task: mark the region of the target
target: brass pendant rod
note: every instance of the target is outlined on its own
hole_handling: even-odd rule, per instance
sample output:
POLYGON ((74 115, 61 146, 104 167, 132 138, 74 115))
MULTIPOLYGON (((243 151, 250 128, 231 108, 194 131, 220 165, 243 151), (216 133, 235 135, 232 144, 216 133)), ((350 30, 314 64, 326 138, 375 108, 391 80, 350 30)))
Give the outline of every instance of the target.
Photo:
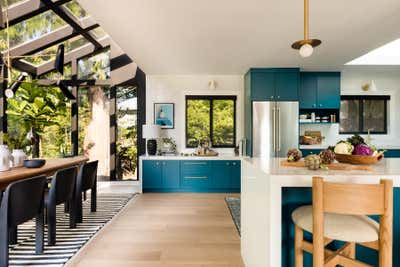
POLYGON ((308 40, 309 38, 309 0, 304 0, 304 40, 308 40))

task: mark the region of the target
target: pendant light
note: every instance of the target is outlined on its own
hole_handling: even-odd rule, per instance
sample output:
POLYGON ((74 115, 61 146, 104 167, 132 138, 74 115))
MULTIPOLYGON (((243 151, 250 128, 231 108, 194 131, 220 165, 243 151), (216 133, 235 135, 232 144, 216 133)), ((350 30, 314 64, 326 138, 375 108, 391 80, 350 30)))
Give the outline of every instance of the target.
POLYGON ((309 39, 309 0, 304 0, 304 39, 302 40, 297 41, 291 45, 293 49, 299 50, 300 55, 305 58, 311 56, 315 47, 319 46, 322 42, 318 39, 309 39))

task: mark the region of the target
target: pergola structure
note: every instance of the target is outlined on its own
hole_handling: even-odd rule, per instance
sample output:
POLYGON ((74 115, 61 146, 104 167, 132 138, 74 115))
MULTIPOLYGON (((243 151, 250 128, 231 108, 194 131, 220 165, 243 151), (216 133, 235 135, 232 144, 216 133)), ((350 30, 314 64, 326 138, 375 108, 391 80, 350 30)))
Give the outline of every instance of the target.
MULTIPOLYGON (((145 151, 141 127, 145 122, 145 100, 146 78, 145 74, 128 55, 124 53, 111 37, 101 30, 100 25, 89 15, 80 18, 74 15, 67 6, 72 0, 18 0, 13 4, 9 6, 8 13, 9 25, 12 26, 30 19, 46 12, 50 12, 64 21, 65 25, 31 40, 11 47, 7 50, 1 52, 1 61, 8 53, 13 57, 39 54, 50 48, 65 42, 72 42, 79 39, 81 44, 77 47, 65 52, 64 65, 71 65, 71 77, 63 80, 66 85, 70 87, 72 94, 77 98, 80 86, 102 85, 110 87, 110 101, 111 105, 110 116, 110 180, 116 179, 116 136, 117 117, 116 92, 115 88, 119 86, 133 86, 137 87, 138 107, 137 128, 138 136, 138 156, 145 151), (78 79, 78 60, 88 57, 106 49, 110 49, 110 79, 104 80, 78 79)), ((41 78, 54 70, 54 57, 38 64, 31 63, 21 58, 14 58, 11 65, 19 71, 25 71, 35 79, 39 79, 39 83, 51 85, 56 83, 56 81, 41 78)), ((5 65, 1 73, 0 88, 0 133, 7 132, 7 119, 6 115, 7 103, 4 92, 8 85, 6 80, 7 76, 7 70, 5 65)), ((71 109, 72 125, 71 137, 73 154, 78 155, 78 100, 73 100, 71 109)), ((4 0, 0 0, 0 30, 5 30, 7 17, 4 5, 4 0)))

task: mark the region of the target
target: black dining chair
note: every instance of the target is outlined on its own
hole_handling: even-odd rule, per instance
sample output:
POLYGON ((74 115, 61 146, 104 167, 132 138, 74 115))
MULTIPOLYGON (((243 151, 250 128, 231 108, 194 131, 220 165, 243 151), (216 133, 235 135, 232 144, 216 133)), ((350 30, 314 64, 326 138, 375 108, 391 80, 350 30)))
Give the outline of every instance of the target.
MULTIPOLYGON (((91 212, 96 212, 97 208, 97 175, 98 161, 93 161, 84 164, 81 166, 77 180, 76 200, 77 210, 77 222, 81 223, 83 221, 82 200, 82 194, 86 195, 86 191, 91 190, 91 212)), ((86 197, 83 198, 86 200, 86 197)))
POLYGON ((17 226, 34 218, 36 218, 36 233, 35 250, 36 254, 42 254, 44 247, 44 216, 43 207, 44 209, 43 199, 46 183, 46 176, 40 176, 15 182, 9 185, 3 195, 0 208, 0 267, 7 267, 9 259, 9 244, 17 242, 17 226), (10 232, 12 237, 10 241, 10 232))
POLYGON ((56 206, 68 203, 69 209, 69 224, 70 228, 76 228, 76 212, 74 196, 75 192, 75 188, 77 173, 77 167, 71 167, 57 171, 53 178, 52 177, 50 188, 45 198, 46 213, 48 228, 48 245, 52 246, 56 244, 56 206))

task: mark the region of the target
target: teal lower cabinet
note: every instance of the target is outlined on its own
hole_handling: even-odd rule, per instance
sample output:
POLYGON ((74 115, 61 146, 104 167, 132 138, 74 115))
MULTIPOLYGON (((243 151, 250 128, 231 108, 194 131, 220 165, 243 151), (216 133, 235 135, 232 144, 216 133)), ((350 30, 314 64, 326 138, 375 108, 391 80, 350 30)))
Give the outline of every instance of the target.
POLYGON ((316 154, 318 155, 321 151, 323 149, 300 149, 302 153, 303 157, 305 157, 311 154, 316 154))
POLYGON ((386 150, 384 154, 386 158, 399 158, 400 156, 400 150, 398 149, 388 149, 390 150, 386 150))
POLYGON ((142 174, 143 192, 213 192, 217 193, 240 192, 241 165, 240 160, 207 160, 203 161, 199 160, 142 160, 142 174))

